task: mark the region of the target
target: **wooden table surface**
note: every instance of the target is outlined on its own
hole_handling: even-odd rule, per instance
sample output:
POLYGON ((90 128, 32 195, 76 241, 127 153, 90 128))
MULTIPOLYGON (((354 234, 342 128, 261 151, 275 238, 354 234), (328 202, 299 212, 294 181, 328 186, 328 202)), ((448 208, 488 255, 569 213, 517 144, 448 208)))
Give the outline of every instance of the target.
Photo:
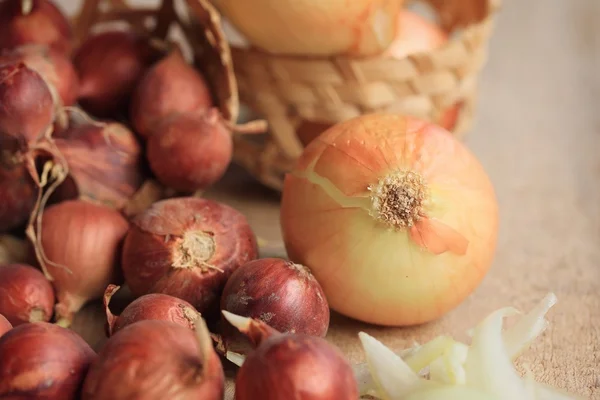
MULTIPOLYGON (((334 315, 329 337, 354 361, 363 360, 356 333, 362 330, 374 335, 395 348, 406 346, 414 340, 423 341, 443 332, 459 335, 494 309, 509 305, 526 310, 550 291, 556 292, 559 301, 549 314, 550 328, 519 361, 528 364, 538 379, 588 398, 600 398, 600 156, 600 109, 598 105, 600 94, 600 0, 505 0, 490 49, 490 57, 482 79, 477 123, 467 139, 467 144, 478 155, 494 182, 500 204, 501 220, 499 243, 493 267, 480 288, 459 307, 437 322, 411 329, 384 329, 366 325, 334 315)), ((260 186, 237 168, 232 168, 227 177, 209 196, 224 201, 245 213, 259 236, 269 241, 271 254, 284 256, 280 246, 278 211, 278 195, 260 186)), ((102 313, 96 303, 89 306, 78 316, 75 326, 91 343, 101 342, 102 313)))

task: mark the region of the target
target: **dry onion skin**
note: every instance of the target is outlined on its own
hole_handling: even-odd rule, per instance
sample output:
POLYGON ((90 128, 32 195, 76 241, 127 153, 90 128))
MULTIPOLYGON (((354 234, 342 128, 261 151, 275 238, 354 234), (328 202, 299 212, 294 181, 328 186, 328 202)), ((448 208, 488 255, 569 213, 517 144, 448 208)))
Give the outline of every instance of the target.
POLYGON ((416 118, 387 114, 369 114, 340 123, 325 132, 307 146, 293 170, 285 179, 281 212, 282 233, 290 260, 308 266, 323 287, 331 308, 345 315, 365 322, 395 326, 412 325, 434 320, 455 307, 478 286, 490 267, 496 247, 498 224, 498 208, 492 184, 478 160, 467 148, 444 129, 416 118))
POLYGON ((412 400, 516 400, 560 400, 577 399, 571 395, 532 380, 530 372, 522 379, 514 367, 513 362, 523 350, 549 327, 545 315, 557 300, 553 293, 549 293, 529 313, 522 315, 510 328, 503 330, 503 318, 521 313, 512 307, 497 310, 481 321, 473 331, 470 346, 446 336, 440 336, 424 344, 405 351, 403 355, 397 354, 374 338, 363 332, 359 334, 367 359, 366 363, 355 366, 355 376, 359 382, 361 394, 368 394, 377 399, 412 400))
POLYGON ((245 216, 233 208, 218 202, 196 197, 178 197, 159 201, 133 218, 131 227, 124 242, 122 257, 122 265, 125 281, 133 294, 137 297, 150 293, 163 293, 179 298, 188 302, 203 314, 218 310, 220 295, 227 280, 235 270, 244 264, 258 257, 258 248, 255 236, 245 216))
POLYGON ((224 371, 219 358, 214 350, 208 329, 202 318, 197 318, 195 325, 195 332, 171 322, 156 320, 144 320, 129 325, 114 335, 100 351, 97 359, 92 365, 85 379, 81 399, 86 400, 129 400, 133 399, 154 400, 214 400, 223 399, 224 391, 224 371))
POLYGON ((227 0, 212 0, 222 13, 245 37, 254 46, 271 53, 310 55, 333 55, 337 54, 360 55, 369 55, 381 53, 392 41, 396 32, 396 17, 401 8, 403 0, 261 0, 248 1, 227 0))

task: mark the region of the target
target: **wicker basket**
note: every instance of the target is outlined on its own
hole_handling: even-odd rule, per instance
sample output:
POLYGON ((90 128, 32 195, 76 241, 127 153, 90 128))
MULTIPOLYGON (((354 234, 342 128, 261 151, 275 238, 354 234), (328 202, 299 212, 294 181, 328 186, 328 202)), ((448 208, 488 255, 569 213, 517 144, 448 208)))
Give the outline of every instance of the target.
POLYGON ((471 128, 475 112, 478 76, 486 61, 488 43, 493 27, 493 17, 500 4, 498 0, 420 0, 429 4, 437 14, 440 26, 453 37, 442 47, 434 51, 410 55, 403 59, 393 59, 382 56, 363 58, 337 57, 323 58, 275 55, 251 48, 231 47, 232 54, 241 102, 249 107, 253 112, 267 120, 271 130, 259 140, 254 137, 236 137, 235 159, 263 183, 275 189, 281 190, 284 177, 304 148, 296 129, 305 121, 314 122, 336 123, 365 113, 381 111, 404 113, 438 122, 445 109, 457 104, 461 105, 453 131, 460 138, 471 128))

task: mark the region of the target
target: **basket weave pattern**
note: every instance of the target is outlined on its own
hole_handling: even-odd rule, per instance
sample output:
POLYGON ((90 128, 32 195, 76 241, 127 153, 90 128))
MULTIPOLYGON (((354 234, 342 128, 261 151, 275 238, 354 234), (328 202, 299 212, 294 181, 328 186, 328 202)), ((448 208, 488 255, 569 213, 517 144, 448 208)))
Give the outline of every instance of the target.
POLYGON ((236 161, 244 166, 263 183, 276 189, 282 189, 283 178, 303 150, 303 146, 295 131, 302 121, 338 122, 370 112, 389 112, 409 114, 432 121, 438 121, 445 110, 458 102, 461 106, 453 133, 460 138, 471 128, 476 108, 478 76, 487 59, 487 44, 493 29, 493 17, 500 4, 494 0, 427 0, 436 12, 442 29, 457 36, 440 48, 430 52, 414 54, 402 59, 386 58, 382 56, 358 59, 345 57, 320 58, 272 55, 255 49, 239 48, 231 49, 241 101, 269 122, 270 132, 263 142, 250 141, 247 137, 236 137, 236 161))

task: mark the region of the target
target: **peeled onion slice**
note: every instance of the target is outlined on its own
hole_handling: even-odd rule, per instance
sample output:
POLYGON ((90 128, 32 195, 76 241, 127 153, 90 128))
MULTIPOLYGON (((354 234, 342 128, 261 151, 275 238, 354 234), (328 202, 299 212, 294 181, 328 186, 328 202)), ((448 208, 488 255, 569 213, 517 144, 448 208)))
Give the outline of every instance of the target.
POLYGON ((502 335, 502 324, 505 317, 517 314, 517 310, 510 308, 504 308, 494 312, 489 316, 476 328, 466 361, 464 365, 467 384, 498 395, 499 399, 506 400, 521 399, 525 400, 531 398, 528 394, 524 384, 516 371, 506 350, 502 335))
POLYGON ((544 318, 549 309, 556 304, 557 298, 554 293, 550 293, 543 298, 528 314, 521 318, 518 322, 505 332, 504 337, 505 345, 508 353, 512 359, 517 358, 523 350, 527 348, 530 343, 543 332, 549 325, 548 321, 544 318))
POLYGON ((385 399, 398 399, 405 395, 411 390, 426 382, 420 380, 419 376, 406 364, 402 358, 389 349, 379 341, 364 332, 360 332, 359 337, 365 351, 369 368, 373 376, 376 385, 385 399))
POLYGON ((492 313, 476 326, 470 346, 444 336, 438 337, 429 342, 408 350, 403 357, 390 350, 374 338, 362 332, 359 335, 368 361, 355 367, 355 376, 363 378, 358 380, 363 394, 374 389, 376 398, 404 400, 451 400, 455 399, 502 400, 563 400, 577 398, 547 385, 535 382, 530 376, 522 379, 514 367, 511 361, 547 328, 548 324, 544 317, 557 300, 553 293, 549 293, 528 313, 524 315, 510 328, 503 332, 502 325, 505 317, 519 313, 515 308, 503 308, 492 313), (364 375, 364 365, 368 366, 372 380, 367 379, 364 375), (422 370, 428 371, 428 380, 415 374, 422 370))

